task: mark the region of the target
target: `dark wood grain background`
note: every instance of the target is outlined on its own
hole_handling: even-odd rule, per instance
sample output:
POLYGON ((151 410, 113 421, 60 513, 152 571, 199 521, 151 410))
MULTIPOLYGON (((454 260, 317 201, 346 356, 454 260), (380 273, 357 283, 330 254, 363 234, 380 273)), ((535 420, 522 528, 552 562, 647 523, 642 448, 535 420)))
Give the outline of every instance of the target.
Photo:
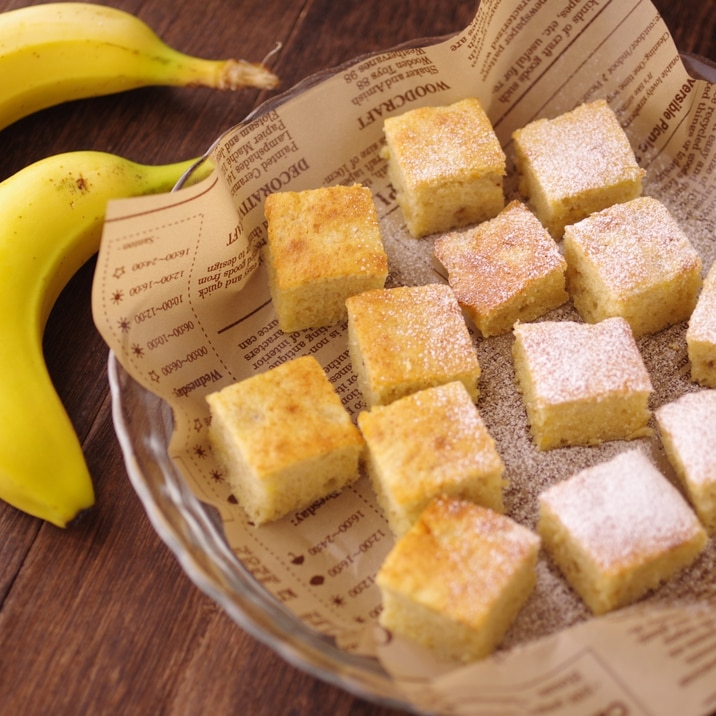
MULTIPOLYGON (((201 714, 383 716, 397 712, 374 706, 295 669, 240 629, 190 582, 153 530, 129 482, 112 426, 106 374, 107 349, 91 322, 90 291, 94 265, 92 261, 75 276, 54 309, 45 334, 45 350, 53 378, 80 435, 96 485, 97 506, 81 523, 63 532, 0 503, 0 715, 146 714, 153 715, 201 714)), ((273 65, 286 88, 307 75, 365 53, 419 37, 443 35, 464 28, 475 14, 474 0, 222 0, 115 0, 112 4, 140 15, 173 46, 195 55, 261 60, 279 41, 284 46, 273 65)), ((222 131, 241 120, 264 96, 253 89, 229 95, 202 89, 151 88, 111 97, 75 102, 38 113, 0 132, 0 181, 34 160, 62 151, 93 149, 114 152, 144 163, 168 163, 201 154, 222 131)), ((670 28, 679 49, 716 59, 716 0, 682 1, 657 0, 655 4, 670 28)), ((0 1, 0 11, 36 3, 0 1)))

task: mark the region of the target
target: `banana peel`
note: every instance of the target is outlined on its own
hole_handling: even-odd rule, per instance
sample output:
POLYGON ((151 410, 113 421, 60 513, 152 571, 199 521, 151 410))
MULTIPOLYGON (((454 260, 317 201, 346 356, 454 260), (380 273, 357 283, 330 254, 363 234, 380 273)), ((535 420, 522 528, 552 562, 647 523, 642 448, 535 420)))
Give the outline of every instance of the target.
POLYGON ((34 112, 66 101, 115 93, 146 86, 204 86, 220 90, 235 90, 248 87, 274 89, 279 79, 264 64, 232 59, 205 59, 182 53, 169 46, 145 23, 136 16, 112 7, 80 2, 59 2, 26 7, 0 13, 0 130, 34 112))
MULTIPOLYGON (((82 265, 98 251, 107 202, 112 199, 169 191, 196 161, 192 160, 166 165, 146 166, 109 153, 79 151, 56 155, 36 162, 0 183, 0 382, 0 498, 19 509, 60 527, 66 527, 76 516, 94 504, 93 485, 77 435, 50 378, 44 358, 42 340, 47 317, 61 290, 82 265)), ((201 164, 194 178, 198 180, 212 169, 210 162, 201 164)))

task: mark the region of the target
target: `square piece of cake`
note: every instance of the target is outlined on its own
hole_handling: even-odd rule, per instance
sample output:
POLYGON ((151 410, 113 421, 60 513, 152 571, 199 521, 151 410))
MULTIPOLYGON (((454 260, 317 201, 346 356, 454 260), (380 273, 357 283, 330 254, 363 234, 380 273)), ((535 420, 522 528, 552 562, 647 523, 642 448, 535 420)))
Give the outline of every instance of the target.
POLYGON ((704 282, 694 310, 689 320, 686 336, 688 355, 691 365, 691 376, 692 380, 704 386, 716 389, 716 262, 711 267, 704 282))
POLYGON ((707 536, 697 518, 676 487, 669 482, 640 450, 629 450, 608 461, 586 469, 551 487, 540 495, 538 530, 545 548, 573 588, 595 614, 601 614, 633 603, 692 563, 706 545, 707 536))
POLYGON ((448 281, 465 313, 485 337, 500 335, 509 332, 517 321, 527 322, 543 315, 567 301, 569 297, 565 285, 566 262, 553 239, 532 212, 521 202, 512 200, 498 216, 471 229, 447 234, 436 241, 434 251, 436 257, 448 272, 448 281))
POLYGON ((506 157, 487 115, 477 99, 468 98, 447 106, 421 107, 410 110, 401 115, 387 118, 384 123, 385 141, 384 155, 388 160, 389 177, 397 193, 397 200, 410 233, 415 238, 479 222, 494 216, 504 207, 503 178, 506 172, 506 157))
POLYGON ((641 194, 644 171, 638 164, 628 138, 606 101, 601 99, 580 106, 552 119, 538 119, 513 132, 515 161, 519 176, 519 189, 522 195, 527 197, 537 216, 556 239, 561 238, 564 227, 613 204, 633 199, 641 194))
POLYGON ((532 592, 536 581, 536 564, 540 543, 538 535, 503 515, 469 502, 442 497, 433 500, 410 529, 398 540, 380 568, 376 580, 382 594, 383 608, 379 621, 385 628, 432 650, 439 660, 467 662, 486 657, 496 648, 532 592))
POLYGON ((315 357, 305 356, 293 360, 224 388, 206 396, 211 412, 210 439, 219 463, 225 467, 228 481, 249 518, 256 525, 279 519, 290 512, 307 506, 316 500, 341 489, 357 479, 364 440, 315 357))
POLYGON ((709 535, 716 535, 716 454, 713 449, 716 444, 716 390, 709 389, 685 394, 676 400, 661 406, 655 412, 661 438, 666 454, 709 535))
POLYGON ((653 389, 650 378, 628 323, 618 316, 595 324, 588 324, 570 321, 548 321, 516 325, 514 331, 513 355, 517 379, 522 393, 534 442, 539 449, 544 450, 571 445, 593 445, 616 439, 626 440, 651 434, 649 400, 653 389))
POLYGON ((603 210, 575 224, 566 227, 564 233, 564 254, 567 261, 567 285, 575 307, 585 321, 595 322, 614 316, 623 316, 629 323, 636 338, 653 333, 689 318, 695 306, 702 282, 700 256, 663 203, 651 197, 641 197, 603 210))
POLYGON ((382 240, 377 213, 370 189, 359 185, 345 186, 340 185, 297 192, 280 192, 268 195, 265 202, 265 215, 268 222, 266 256, 270 291, 281 329, 286 333, 329 325, 346 320, 345 298, 361 291, 383 287, 388 273, 388 263, 382 240))
POLYGON ((471 501, 503 513, 503 462, 476 406, 462 383, 456 381, 414 393, 384 406, 376 406, 371 411, 359 413, 358 424, 366 444, 365 460, 368 473, 379 503, 394 534, 399 537, 413 524, 432 498, 441 494, 471 501))
POLYGON ((418 390, 458 380, 464 384, 473 400, 477 401, 480 370, 476 350, 457 300, 449 286, 442 283, 371 290, 347 299, 349 348, 353 369, 367 407, 386 404, 418 390))

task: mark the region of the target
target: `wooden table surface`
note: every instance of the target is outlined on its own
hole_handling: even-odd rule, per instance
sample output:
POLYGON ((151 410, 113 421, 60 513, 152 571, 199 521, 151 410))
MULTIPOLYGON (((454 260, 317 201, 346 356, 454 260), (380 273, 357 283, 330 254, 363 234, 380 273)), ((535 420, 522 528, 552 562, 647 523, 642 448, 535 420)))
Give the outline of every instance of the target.
MULTIPOLYGON (((251 716, 372 714, 379 716, 398 713, 361 700, 295 669, 238 627, 186 577, 173 555, 154 532, 129 481, 112 425, 106 371, 107 349, 91 321, 90 294, 94 263, 87 264, 60 296, 45 333, 45 348, 50 371, 81 438, 96 487, 96 506, 81 523, 63 531, 0 503, 0 713, 5 715, 146 714, 246 714, 251 716)), ((272 65, 286 88, 311 73, 369 51, 387 48, 405 40, 463 29, 475 14, 476 0, 222 0, 115 0, 113 4, 141 16, 172 45, 192 54, 260 60, 280 41, 284 47, 272 65)), ((55 107, 23 120, 0 133, 0 180, 43 156, 69 150, 96 149, 118 153, 144 163, 167 163, 201 154, 221 132, 239 121, 266 96, 255 90, 227 94, 201 89, 152 88, 55 107)), ((679 49, 716 59, 716 0, 656 0, 679 49)), ((35 3, 0 0, 0 12, 35 3)))

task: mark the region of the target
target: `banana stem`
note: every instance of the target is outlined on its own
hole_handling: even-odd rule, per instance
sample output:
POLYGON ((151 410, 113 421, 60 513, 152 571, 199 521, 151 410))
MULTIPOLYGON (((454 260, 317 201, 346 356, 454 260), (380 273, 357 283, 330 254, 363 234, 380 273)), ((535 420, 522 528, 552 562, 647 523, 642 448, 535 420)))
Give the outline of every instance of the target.
POLYGON ((244 87, 252 87, 266 89, 274 89, 279 83, 278 77, 263 65, 259 63, 250 63, 243 60, 226 60, 220 72, 217 88, 223 90, 235 90, 244 87))
POLYGON ((180 86, 205 86, 213 89, 231 91, 243 88, 274 89, 279 83, 278 77, 262 63, 253 63, 243 60, 228 59, 220 60, 213 60, 194 57, 177 51, 173 51, 175 64, 166 66, 168 72, 165 83, 180 86))

